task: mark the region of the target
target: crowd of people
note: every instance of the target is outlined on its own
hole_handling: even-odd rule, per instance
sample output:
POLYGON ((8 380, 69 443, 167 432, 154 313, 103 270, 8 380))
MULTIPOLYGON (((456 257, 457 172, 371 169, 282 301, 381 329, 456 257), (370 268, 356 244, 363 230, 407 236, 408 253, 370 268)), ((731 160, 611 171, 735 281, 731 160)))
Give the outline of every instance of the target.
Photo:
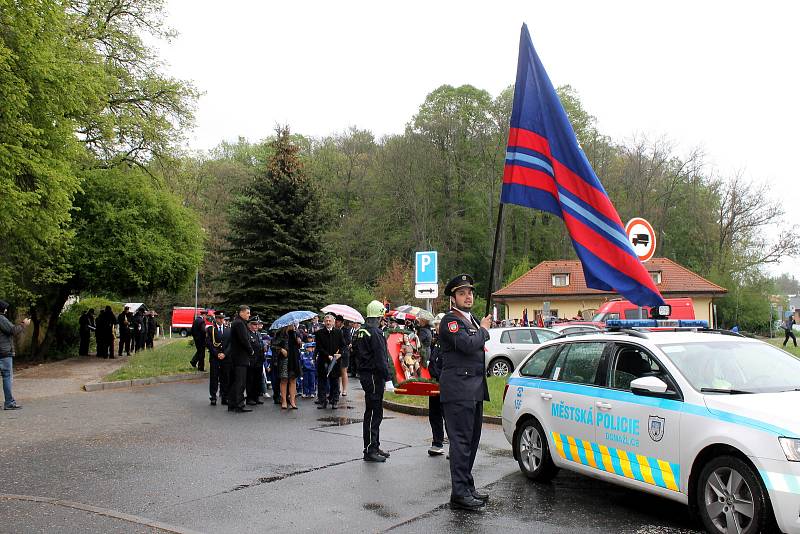
POLYGON ((79 355, 88 357, 91 335, 94 331, 97 349, 96 354, 98 358, 115 359, 115 341, 119 340, 117 356, 122 356, 123 352, 128 356, 133 353, 154 347, 154 340, 160 326, 156 318, 158 313, 151 311, 146 311, 141 306, 133 313, 127 305, 118 316, 113 313, 111 306, 106 306, 96 318, 94 308, 83 311, 79 318, 79 355))

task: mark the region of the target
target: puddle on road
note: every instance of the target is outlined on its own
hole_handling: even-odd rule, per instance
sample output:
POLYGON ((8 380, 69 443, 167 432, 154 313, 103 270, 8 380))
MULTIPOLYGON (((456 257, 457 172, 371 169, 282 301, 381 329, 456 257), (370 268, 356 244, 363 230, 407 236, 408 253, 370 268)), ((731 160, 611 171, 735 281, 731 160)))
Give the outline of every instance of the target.
POLYGON ((388 509, 381 503, 376 503, 365 503, 361 506, 366 510, 375 512, 377 515, 383 518, 390 519, 399 517, 399 514, 388 509))
POLYGON ((330 424, 322 425, 327 427, 334 426, 342 426, 359 423, 363 423, 363 419, 354 418, 343 416, 327 416, 329 417, 318 418, 317 421, 330 424))

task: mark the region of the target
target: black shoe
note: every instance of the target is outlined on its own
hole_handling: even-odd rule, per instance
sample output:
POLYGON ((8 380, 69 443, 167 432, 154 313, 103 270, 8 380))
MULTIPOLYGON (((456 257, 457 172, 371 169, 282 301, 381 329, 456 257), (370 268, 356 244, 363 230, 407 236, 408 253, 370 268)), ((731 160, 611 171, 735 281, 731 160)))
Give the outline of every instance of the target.
POLYGON ((317 407, 317 409, 325 409, 327 408, 327 404, 325 403, 321 404, 320 403, 317 407))
POLYGON ((17 410, 22 409, 22 406, 18 404, 16 404, 6 407, 2 408, 5 410, 17 410))
POLYGON ((247 400, 246 403, 246 405, 251 406, 253 406, 257 404, 256 401, 247 400))
POLYGON ((210 405, 212 406, 216 406, 216 398, 212 399, 210 399, 210 405))
POLYGON ((196 369, 200 372, 204 372, 205 371, 204 367, 199 367, 196 369))
POLYGON ((253 402, 257 405, 261 405, 265 404, 264 401, 256 400, 253 402))
POLYGON ((320 399, 316 399, 314 402, 314 404, 318 404, 317 405, 321 404, 319 400, 320 399))
POLYGON ((364 455, 363 460, 369 462, 374 462, 381 463, 386 461, 386 458, 375 452, 370 452, 365 454, 364 455))
POLYGON ((489 494, 480 492, 474 489, 471 492, 473 498, 474 498, 481 501, 486 502, 489 500, 489 494))
POLYGON ((337 409, 338 407, 338 403, 331 403, 331 409, 337 409))
POLYGON ((390 457, 390 453, 387 452, 380 449, 378 449, 377 454, 384 457, 384 458, 388 458, 390 457))
POLYGON ((227 399, 222 398, 224 399, 221 400, 221 404, 224 405, 228 405, 228 403, 227 399))
POLYGON ((238 407, 234 409, 236 413, 245 413, 252 412, 253 410, 248 408, 238 407))
POLYGON ((195 360, 191 360, 190 363, 191 366, 193 367, 197 367, 197 362, 195 360))
POLYGON ((474 511, 479 510, 485 506, 485 502, 474 498, 472 495, 465 497, 451 497, 450 502, 450 506, 454 509, 458 509, 474 511))

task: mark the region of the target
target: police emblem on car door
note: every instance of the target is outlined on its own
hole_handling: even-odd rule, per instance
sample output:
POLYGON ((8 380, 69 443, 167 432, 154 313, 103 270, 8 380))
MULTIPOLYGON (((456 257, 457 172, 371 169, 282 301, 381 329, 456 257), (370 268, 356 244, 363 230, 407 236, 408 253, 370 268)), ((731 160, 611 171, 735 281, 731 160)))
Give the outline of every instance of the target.
POLYGON ((665 428, 665 419, 661 417, 650 415, 648 419, 648 432, 651 439, 656 442, 660 441, 663 437, 665 428))

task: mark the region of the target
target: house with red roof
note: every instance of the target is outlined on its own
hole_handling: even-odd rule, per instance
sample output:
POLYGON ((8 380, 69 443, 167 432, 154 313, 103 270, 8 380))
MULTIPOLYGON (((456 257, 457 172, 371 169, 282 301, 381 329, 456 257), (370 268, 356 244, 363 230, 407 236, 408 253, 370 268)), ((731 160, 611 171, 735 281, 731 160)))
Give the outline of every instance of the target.
MULTIPOLYGON (((604 302, 622 297, 614 292, 591 289, 587 287, 581 265, 578 260, 543 261, 528 272, 493 294, 493 302, 505 308, 505 318, 522 319, 523 311, 527 308, 529 321, 537 318, 548 302, 551 315, 568 319, 580 316, 588 320, 604 302)), ((726 289, 713 283, 688 269, 667 258, 653 258, 644 265, 664 298, 692 297, 696 319, 708 320, 709 325, 713 324, 713 301, 727 293, 726 289)))

